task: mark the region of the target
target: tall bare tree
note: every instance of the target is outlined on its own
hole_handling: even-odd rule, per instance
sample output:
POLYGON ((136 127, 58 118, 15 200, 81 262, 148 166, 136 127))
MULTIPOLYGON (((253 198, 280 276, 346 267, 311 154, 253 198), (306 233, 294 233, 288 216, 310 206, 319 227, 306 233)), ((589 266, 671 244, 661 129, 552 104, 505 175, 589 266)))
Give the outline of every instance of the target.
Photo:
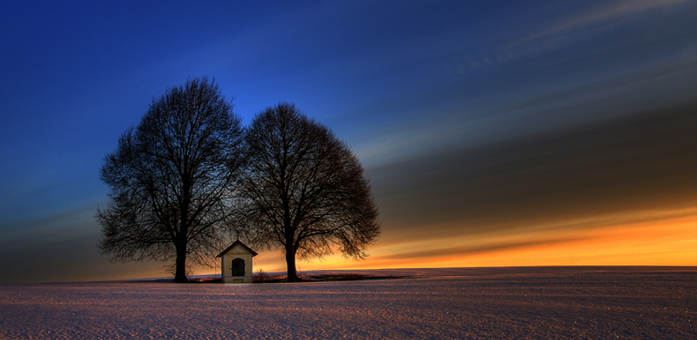
POLYGON ((232 192, 239 177, 243 160, 241 156, 243 131, 239 119, 233 112, 233 104, 221 94, 215 81, 203 78, 187 80, 184 86, 171 88, 158 100, 153 102, 137 127, 128 129, 120 138, 117 150, 105 157, 105 163, 101 169, 101 178, 110 188, 110 201, 106 210, 98 210, 97 218, 102 227, 103 234, 99 244, 102 253, 111 255, 111 262, 153 260, 170 262, 174 258, 175 282, 187 282, 186 267, 188 260, 198 265, 209 265, 210 261, 229 239, 229 220, 236 205, 232 192))
POLYGON ((343 142, 337 139, 328 128, 308 118, 297 110, 293 104, 281 103, 258 114, 251 124, 246 135, 248 165, 243 190, 244 196, 249 205, 250 226, 255 233, 254 244, 258 246, 280 249, 285 253, 289 281, 297 281, 296 256, 303 258, 320 257, 331 252, 336 247, 347 257, 360 259, 366 257, 365 248, 374 242, 380 234, 377 208, 372 199, 369 183, 363 176, 363 169, 357 158, 343 142))

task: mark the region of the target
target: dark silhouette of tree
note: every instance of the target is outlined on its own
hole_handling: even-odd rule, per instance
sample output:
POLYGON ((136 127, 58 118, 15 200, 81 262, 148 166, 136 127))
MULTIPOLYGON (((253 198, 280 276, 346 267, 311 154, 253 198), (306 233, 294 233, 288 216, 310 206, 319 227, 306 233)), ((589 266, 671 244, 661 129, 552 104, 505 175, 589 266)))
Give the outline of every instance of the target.
POLYGON ((261 248, 280 248, 285 254, 289 281, 297 281, 296 256, 303 258, 321 257, 332 252, 332 247, 336 247, 347 257, 359 259, 366 257, 365 248, 376 240, 380 233, 377 208, 372 199, 369 183, 363 176, 363 169, 357 158, 342 141, 338 140, 328 128, 308 118, 297 110, 294 105, 283 103, 267 109, 256 116, 246 134, 247 158, 248 164, 242 191, 248 205, 249 226, 253 232, 252 243, 261 248))
POLYGON ((153 102, 137 127, 128 129, 120 138, 117 150, 105 157, 105 163, 101 169, 101 178, 110 188, 110 201, 107 209, 97 211, 97 218, 102 227, 103 234, 99 244, 102 254, 111 254, 111 262, 141 261, 153 259, 159 261, 174 261, 175 282, 186 282, 186 261, 199 265, 209 265, 219 250, 225 247, 230 235, 230 219, 236 205, 232 192, 241 172, 243 130, 240 125, 240 120, 233 112, 233 104, 221 94, 215 81, 202 78, 188 80, 184 86, 171 88, 158 100, 153 102))

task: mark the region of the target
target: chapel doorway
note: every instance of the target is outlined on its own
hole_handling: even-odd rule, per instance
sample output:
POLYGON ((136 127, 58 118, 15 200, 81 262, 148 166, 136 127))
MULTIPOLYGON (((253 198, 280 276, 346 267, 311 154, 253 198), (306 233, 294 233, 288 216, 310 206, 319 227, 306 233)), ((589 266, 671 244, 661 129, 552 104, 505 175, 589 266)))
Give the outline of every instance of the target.
POLYGON ((236 258, 232 260, 232 267, 231 265, 232 276, 245 276, 245 260, 241 258, 236 258))

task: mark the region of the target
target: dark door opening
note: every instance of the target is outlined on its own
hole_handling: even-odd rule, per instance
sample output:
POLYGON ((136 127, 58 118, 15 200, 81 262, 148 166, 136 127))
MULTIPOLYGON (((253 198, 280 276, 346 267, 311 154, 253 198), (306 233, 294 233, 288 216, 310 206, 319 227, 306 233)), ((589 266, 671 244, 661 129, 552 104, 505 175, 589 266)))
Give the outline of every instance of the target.
POLYGON ((231 266, 232 272, 232 276, 245 276, 245 262, 242 258, 237 258, 232 260, 232 268, 231 266))

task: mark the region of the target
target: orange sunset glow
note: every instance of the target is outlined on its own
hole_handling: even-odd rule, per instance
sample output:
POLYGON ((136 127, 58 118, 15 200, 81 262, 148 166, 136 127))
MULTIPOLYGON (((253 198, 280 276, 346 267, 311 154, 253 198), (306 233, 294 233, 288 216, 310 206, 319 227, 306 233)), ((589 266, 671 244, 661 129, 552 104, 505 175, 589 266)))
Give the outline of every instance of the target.
MULTIPOLYGON (((362 261, 347 260, 338 254, 310 262, 299 262, 300 270, 334 270, 357 269, 407 268, 487 267, 512 266, 578 266, 591 265, 614 266, 620 265, 635 266, 697 266, 697 207, 671 211, 648 211, 604 216, 531 226, 500 234, 495 232, 472 235, 456 235, 420 241, 406 242, 382 239, 370 250, 370 257, 362 261)), ((281 253, 265 252, 255 260, 255 266, 269 272, 283 272, 285 268, 281 253)), ((435 230, 440 226, 432 226, 435 230)))

